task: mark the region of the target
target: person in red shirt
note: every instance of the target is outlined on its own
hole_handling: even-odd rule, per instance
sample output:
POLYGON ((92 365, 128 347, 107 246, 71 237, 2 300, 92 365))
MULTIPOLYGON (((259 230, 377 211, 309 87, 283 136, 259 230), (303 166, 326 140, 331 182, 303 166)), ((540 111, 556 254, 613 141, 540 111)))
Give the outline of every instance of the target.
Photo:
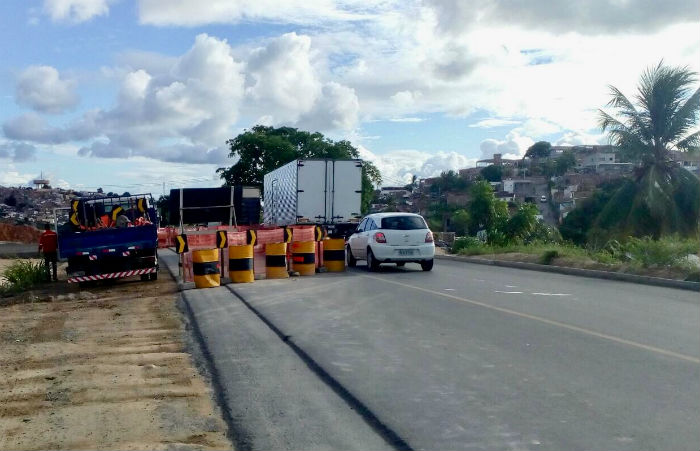
POLYGON ((53 276, 53 281, 57 281, 57 234, 51 230, 50 225, 46 223, 45 227, 45 231, 41 234, 38 248, 39 252, 43 252, 47 276, 47 280, 51 282, 51 274, 49 264, 52 264, 53 276))

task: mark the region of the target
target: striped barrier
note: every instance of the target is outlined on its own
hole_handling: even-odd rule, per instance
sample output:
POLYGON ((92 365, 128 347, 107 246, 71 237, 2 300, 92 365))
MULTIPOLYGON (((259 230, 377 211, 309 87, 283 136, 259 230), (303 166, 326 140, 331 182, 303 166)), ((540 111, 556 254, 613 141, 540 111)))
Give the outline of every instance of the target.
POLYGON ((293 241, 291 246, 292 258, 292 269, 303 276, 309 276, 315 274, 316 267, 315 248, 316 250, 315 241, 293 241))
POLYGON ((345 271, 345 240, 342 238, 332 238, 323 241, 324 246, 323 251, 324 267, 330 272, 340 272, 345 271))
POLYGON ((111 279, 120 278, 138 275, 148 274, 157 272, 157 268, 153 267, 143 269, 133 270, 111 273, 95 275, 85 276, 78 276, 72 277, 67 279, 68 283, 84 282, 111 279))
POLYGON ((266 278, 271 279, 288 278, 289 276, 287 269, 287 243, 284 242, 280 243, 269 243, 265 244, 265 260, 266 258, 265 268, 266 278))
POLYGON ((220 286, 220 276, 219 249, 210 249, 206 250, 196 250, 192 252, 192 269, 195 286, 197 288, 207 288, 220 286))
POLYGON ((228 249, 228 270, 231 281, 235 283, 249 283, 254 281, 253 256, 253 245, 241 245, 237 246, 230 246, 228 249))

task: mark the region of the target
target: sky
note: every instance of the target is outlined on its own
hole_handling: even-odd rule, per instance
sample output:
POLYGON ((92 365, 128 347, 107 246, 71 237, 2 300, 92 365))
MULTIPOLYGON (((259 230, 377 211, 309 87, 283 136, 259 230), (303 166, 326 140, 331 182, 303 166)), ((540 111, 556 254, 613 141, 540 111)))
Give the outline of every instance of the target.
POLYGON ((333 140, 346 139, 359 149, 362 157, 378 165, 386 185, 405 184, 414 174, 421 178, 439 175, 441 171, 474 166, 476 161, 500 153, 509 158, 519 157, 536 141, 545 140, 557 144, 592 144, 608 142, 597 126, 597 110, 606 106, 611 84, 633 97, 641 72, 661 62, 700 71, 700 2, 691 0, 91 0, 3 0, 0 27, 0 186, 25 186, 41 174, 55 186, 80 190, 151 192, 156 195, 175 187, 220 186, 216 168, 233 164, 226 141, 257 124, 320 131, 333 140))

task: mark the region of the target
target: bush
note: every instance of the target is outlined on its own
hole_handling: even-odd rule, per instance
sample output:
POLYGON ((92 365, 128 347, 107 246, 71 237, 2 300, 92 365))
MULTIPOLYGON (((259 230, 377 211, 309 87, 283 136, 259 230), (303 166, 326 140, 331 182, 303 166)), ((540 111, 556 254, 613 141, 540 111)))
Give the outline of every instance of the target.
POLYGON ((643 238, 630 238, 624 246, 624 251, 626 257, 644 267, 682 265, 683 260, 690 254, 698 254, 698 241, 691 239, 680 239, 676 237, 665 237, 658 240, 654 240, 648 236, 643 238))
POLYGON ((469 236, 461 237, 455 239, 452 248, 452 253, 458 253, 462 250, 465 249, 481 247, 482 245, 481 241, 474 237, 469 236))
POLYGON ((546 265, 550 265, 555 258, 559 257, 559 252, 556 250, 546 250, 542 255, 540 259, 540 263, 546 265))
POLYGON ((44 264, 43 262, 34 263, 29 260, 17 260, 5 269, 3 276, 8 282, 2 286, 4 291, 17 292, 26 290, 45 281, 46 275, 44 264))
POLYGON ((535 243, 550 244, 558 244, 562 242, 562 237, 558 229, 548 225, 542 221, 536 221, 533 228, 530 232, 524 239, 525 244, 535 243))

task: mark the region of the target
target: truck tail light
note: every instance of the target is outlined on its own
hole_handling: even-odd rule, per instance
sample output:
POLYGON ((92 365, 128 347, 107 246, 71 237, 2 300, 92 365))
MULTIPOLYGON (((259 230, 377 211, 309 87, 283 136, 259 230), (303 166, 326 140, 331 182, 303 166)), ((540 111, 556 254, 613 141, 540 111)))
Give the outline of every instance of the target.
POLYGON ((435 240, 433 238, 432 232, 428 231, 425 238, 425 243, 431 243, 435 240))
POLYGON ((376 243, 386 243, 386 239, 385 235, 381 232, 377 232, 374 237, 376 243))

